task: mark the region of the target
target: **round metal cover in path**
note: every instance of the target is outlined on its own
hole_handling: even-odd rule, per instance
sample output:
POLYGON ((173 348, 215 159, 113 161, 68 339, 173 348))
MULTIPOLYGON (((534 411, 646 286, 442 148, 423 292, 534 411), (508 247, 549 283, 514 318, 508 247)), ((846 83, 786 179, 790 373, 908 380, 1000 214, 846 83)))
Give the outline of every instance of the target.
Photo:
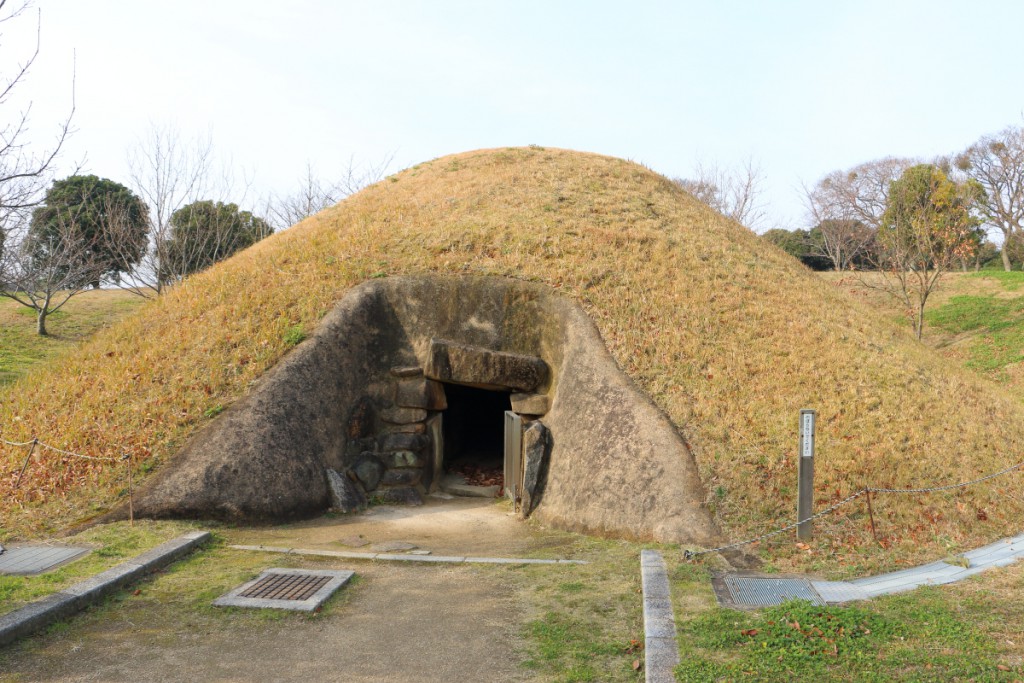
POLYGON ((313 611, 323 604, 332 594, 350 580, 354 572, 347 570, 327 570, 272 568, 263 572, 255 579, 246 583, 214 601, 214 606, 225 606, 286 609, 304 611, 313 611))

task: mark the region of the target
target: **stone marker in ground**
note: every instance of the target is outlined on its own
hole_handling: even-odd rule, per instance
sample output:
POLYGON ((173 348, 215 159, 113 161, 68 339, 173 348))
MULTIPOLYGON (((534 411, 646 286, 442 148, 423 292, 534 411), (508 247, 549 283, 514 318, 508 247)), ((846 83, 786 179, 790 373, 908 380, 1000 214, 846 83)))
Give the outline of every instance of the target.
POLYGON ((401 541, 387 541, 372 545, 370 549, 376 552, 389 552, 408 551, 416 549, 418 546, 412 543, 401 541))
POLYGON ((368 545, 369 541, 360 536, 349 536, 341 539, 337 542, 348 547, 362 547, 368 545))

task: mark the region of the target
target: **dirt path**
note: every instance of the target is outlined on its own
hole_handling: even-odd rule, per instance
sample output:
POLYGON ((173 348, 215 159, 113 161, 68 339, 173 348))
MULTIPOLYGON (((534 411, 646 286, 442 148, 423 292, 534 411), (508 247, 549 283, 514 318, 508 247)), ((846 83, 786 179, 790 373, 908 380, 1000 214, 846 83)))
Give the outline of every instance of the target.
POLYGON ((226 682, 273 681, 311 683, 315 681, 406 681, 411 682, 524 680, 515 647, 515 607, 508 593, 464 567, 400 567, 373 565, 355 566, 363 582, 352 601, 319 620, 304 621, 286 620, 253 627, 230 627, 213 632, 192 631, 184 623, 170 629, 151 622, 144 608, 127 607, 105 618, 44 639, 42 648, 9 661, 5 673, 23 681, 209 681, 226 682))
MULTIPOLYGON (((500 583, 499 574, 479 566, 372 562, 335 562, 336 566, 356 570, 358 579, 348 594, 318 617, 255 618, 249 615, 227 617, 214 609, 202 611, 145 597, 163 593, 175 601, 174 574, 158 577, 138 600, 130 598, 73 619, 68 627, 23 643, 0 655, 0 681, 297 681, 377 681, 519 681, 531 678, 521 665, 524 656, 516 633, 523 621, 520 606, 511 588, 500 583)), ((310 547, 337 545, 337 539, 363 536, 369 541, 406 540, 439 554, 453 552, 508 556, 529 550, 532 536, 543 545, 543 534, 533 534, 494 503, 456 501, 417 509, 380 507, 367 516, 231 533, 231 542, 277 544, 310 547)), ((237 551, 224 549, 213 552, 211 562, 228 562, 237 551)), ((260 562, 275 562, 274 556, 256 554, 260 562)), ((202 575, 202 566, 182 570, 202 575)))

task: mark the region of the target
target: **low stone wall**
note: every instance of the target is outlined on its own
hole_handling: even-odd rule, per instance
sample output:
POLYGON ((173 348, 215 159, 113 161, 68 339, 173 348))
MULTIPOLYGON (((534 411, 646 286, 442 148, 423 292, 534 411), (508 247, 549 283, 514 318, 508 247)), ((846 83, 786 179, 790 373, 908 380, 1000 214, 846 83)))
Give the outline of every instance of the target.
POLYGON ((718 534, 702 504, 703 492, 692 456, 674 426, 613 362, 592 322, 580 308, 546 287, 502 278, 453 278, 428 276, 375 279, 349 291, 313 334, 269 372, 252 391, 204 428, 147 484, 136 505, 141 514, 157 517, 181 516, 263 520, 305 516, 324 511, 331 503, 331 481, 367 494, 391 501, 414 502, 436 482, 436 416, 445 409, 443 381, 513 391, 511 408, 529 416, 543 415, 548 465, 530 472, 535 481, 530 503, 539 518, 557 526, 598 533, 671 541, 709 542, 718 534))

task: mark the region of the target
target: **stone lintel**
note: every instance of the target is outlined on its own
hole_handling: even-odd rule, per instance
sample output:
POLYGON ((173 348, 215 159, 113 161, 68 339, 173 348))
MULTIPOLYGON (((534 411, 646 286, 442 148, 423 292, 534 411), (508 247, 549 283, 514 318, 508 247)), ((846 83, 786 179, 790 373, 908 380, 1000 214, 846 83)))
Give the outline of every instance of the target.
POLYGON ((546 362, 535 356, 495 351, 483 347, 471 346, 440 339, 432 339, 424 372, 429 379, 489 389, 531 392, 547 380, 549 370, 546 362))

